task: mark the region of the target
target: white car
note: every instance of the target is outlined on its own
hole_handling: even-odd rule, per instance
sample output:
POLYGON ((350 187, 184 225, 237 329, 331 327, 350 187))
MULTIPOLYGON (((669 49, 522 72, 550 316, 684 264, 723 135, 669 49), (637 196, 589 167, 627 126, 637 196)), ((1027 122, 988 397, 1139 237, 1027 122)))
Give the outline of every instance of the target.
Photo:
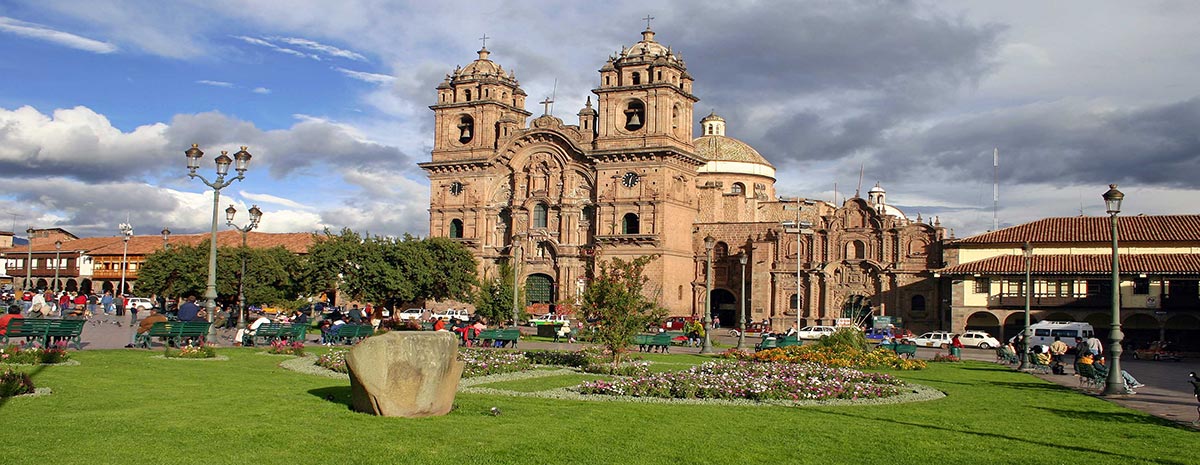
POLYGON ((959 336, 961 343, 966 347, 976 347, 982 349, 989 349, 999 347, 999 341, 986 332, 982 331, 968 331, 959 336))
POLYGON ((549 325, 557 325, 570 324, 569 317, 564 315, 544 314, 545 315, 536 316, 530 319, 528 322, 530 326, 549 325))
POLYGON ((419 320, 423 319, 426 312, 426 310, 422 308, 411 308, 403 311, 398 314, 398 319, 403 321, 404 320, 419 320))
POLYGON ((807 326, 798 331, 798 337, 801 339, 819 339, 819 338, 831 335, 836 331, 836 328, 831 326, 807 326))
POLYGON ((950 347, 953 335, 951 333, 943 331, 926 332, 913 340, 917 346, 926 347, 935 347, 946 348, 950 347))
POLYGON ((140 311, 147 311, 155 307, 154 302, 148 298, 128 297, 125 304, 127 310, 131 310, 136 309, 140 311))
POLYGON ((448 309, 441 312, 434 312, 431 316, 431 318, 441 318, 446 321, 453 320, 467 321, 470 319, 470 315, 468 311, 464 309, 448 309))

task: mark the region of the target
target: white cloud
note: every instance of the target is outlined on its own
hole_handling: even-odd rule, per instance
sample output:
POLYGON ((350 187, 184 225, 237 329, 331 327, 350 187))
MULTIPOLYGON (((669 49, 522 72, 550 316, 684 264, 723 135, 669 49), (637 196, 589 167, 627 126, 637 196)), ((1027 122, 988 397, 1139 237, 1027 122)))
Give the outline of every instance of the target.
POLYGON ((272 91, 268 88, 262 87, 257 87, 252 90, 253 93, 259 94, 263 94, 263 95, 272 93, 270 92, 272 91))
POLYGON ((294 45, 323 53, 330 56, 345 58, 358 61, 367 61, 366 57, 356 52, 339 48, 334 46, 323 44, 307 39, 291 37, 284 37, 280 38, 272 38, 287 44, 294 45))
POLYGON ((40 24, 26 22, 7 17, 0 16, 0 30, 26 37, 45 41, 80 50, 102 54, 118 52, 118 47, 110 43, 95 40, 70 33, 56 30, 40 24))
POLYGON ((275 204, 302 210, 311 210, 311 207, 292 200, 281 197, 268 194, 252 193, 243 190, 238 192, 240 196, 248 200, 265 204, 275 204))
POLYGON ((234 87, 233 83, 223 81, 205 80, 197 80, 196 83, 199 84, 217 87, 230 88, 234 87))
POLYGON ((233 37, 253 45, 261 46, 278 52, 300 57, 305 58, 309 58, 320 61, 320 57, 293 49, 279 46, 266 40, 245 36, 233 36, 233 37))
POLYGON ((395 76, 367 72, 357 71, 335 66, 334 69, 353 79, 375 84, 390 84, 396 80, 395 76))

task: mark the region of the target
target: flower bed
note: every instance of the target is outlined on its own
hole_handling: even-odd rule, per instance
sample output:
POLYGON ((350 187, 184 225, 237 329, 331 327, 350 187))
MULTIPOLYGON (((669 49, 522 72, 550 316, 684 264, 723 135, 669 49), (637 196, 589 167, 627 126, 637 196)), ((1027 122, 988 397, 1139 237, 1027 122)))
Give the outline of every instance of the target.
POLYGON ((532 369, 532 364, 524 352, 467 348, 458 350, 458 359, 464 363, 463 378, 521 371, 532 369))
POLYGON ((305 348, 303 343, 299 341, 287 342, 289 341, 275 340, 267 349, 265 353, 279 355, 284 355, 305 356, 305 348))
POLYGON ((903 382, 889 375, 863 372, 847 368, 834 368, 813 363, 794 363, 731 361, 707 362, 684 371, 657 373, 608 381, 603 380, 580 384, 581 394, 690 399, 805 400, 840 399, 869 399, 890 397, 901 394, 903 382))
POLYGON ((0 363, 15 364, 28 364, 32 365, 41 364, 56 364, 65 362, 70 359, 69 353, 65 350, 66 344, 61 342, 51 348, 43 349, 39 348, 27 349, 21 349, 19 346, 13 345, 6 347, 0 352, 0 363))
POLYGON ((793 363, 811 362, 834 367, 868 369, 878 369, 887 368, 905 370, 920 370, 927 366, 925 361, 900 358, 895 352, 882 348, 868 351, 812 345, 805 345, 763 350, 751 354, 735 350, 725 352, 722 357, 740 360, 760 362, 793 363))
POLYGON ((180 348, 176 351, 172 351, 169 347, 165 348, 163 355, 166 358, 202 359, 209 359, 218 357, 212 345, 203 343, 197 345, 189 344, 180 348))
POLYGON ((313 363, 318 366, 339 373, 348 373, 348 369, 346 361, 347 350, 334 350, 319 356, 313 363))
POLYGON ((31 378, 27 373, 10 369, 4 369, 0 374, 0 398, 12 397, 13 396, 29 394, 35 392, 35 388, 31 378))
POLYGON ((954 355, 944 354, 937 354, 932 360, 932 362, 961 362, 960 358, 954 355))

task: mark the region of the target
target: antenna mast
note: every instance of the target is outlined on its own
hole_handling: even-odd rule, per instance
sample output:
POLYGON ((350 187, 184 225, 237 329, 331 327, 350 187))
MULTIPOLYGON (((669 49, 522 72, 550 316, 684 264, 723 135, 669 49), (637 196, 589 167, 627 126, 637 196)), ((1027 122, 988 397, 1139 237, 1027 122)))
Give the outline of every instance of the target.
POLYGON ((552 88, 551 103, 550 115, 552 116, 553 114, 553 104, 556 97, 557 79, 556 77, 552 88))
POLYGON ((860 194, 863 176, 864 168, 864 164, 860 162, 860 175, 858 180, 858 184, 856 188, 855 194, 855 198, 860 198, 860 194))
POLYGON ((998 230, 998 161, 998 148, 994 148, 993 159, 993 225, 992 230, 994 231, 998 230))

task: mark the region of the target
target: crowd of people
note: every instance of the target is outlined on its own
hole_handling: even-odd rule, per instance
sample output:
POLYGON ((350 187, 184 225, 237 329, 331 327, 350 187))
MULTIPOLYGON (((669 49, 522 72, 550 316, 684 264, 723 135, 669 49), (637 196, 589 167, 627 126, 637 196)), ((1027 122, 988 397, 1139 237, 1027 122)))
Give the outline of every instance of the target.
MULTIPOLYGON (((7 292, 0 296, 0 306, 6 308, 12 305, 18 306, 23 317, 36 318, 89 318, 98 315, 124 316, 128 307, 125 296, 115 295, 111 290, 98 294, 93 292, 75 291, 56 291, 48 289, 22 292, 20 296, 7 292)), ((136 307, 131 310, 136 313, 136 307)))

